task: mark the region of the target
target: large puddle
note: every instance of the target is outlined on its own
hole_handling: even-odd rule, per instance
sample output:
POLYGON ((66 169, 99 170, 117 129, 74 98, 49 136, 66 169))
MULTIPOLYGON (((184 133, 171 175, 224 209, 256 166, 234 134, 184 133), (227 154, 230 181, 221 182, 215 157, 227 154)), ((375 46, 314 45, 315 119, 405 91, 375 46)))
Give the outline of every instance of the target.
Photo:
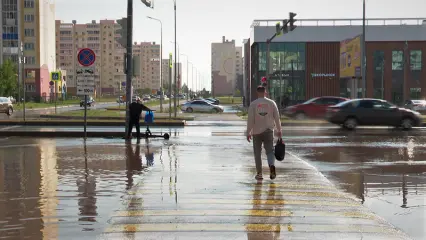
POLYGON ((320 138, 306 139, 292 139, 290 150, 311 161, 320 171, 346 191, 351 193, 355 196, 365 205, 394 225, 402 229, 415 239, 426 239, 426 145, 423 137, 365 136, 352 135, 351 137, 320 138))

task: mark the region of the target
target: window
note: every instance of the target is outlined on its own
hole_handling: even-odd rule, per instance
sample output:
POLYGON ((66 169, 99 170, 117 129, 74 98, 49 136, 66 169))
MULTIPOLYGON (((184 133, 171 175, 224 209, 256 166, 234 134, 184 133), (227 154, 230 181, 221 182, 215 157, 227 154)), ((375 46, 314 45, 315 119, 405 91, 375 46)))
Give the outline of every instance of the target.
POLYGON ((24 3, 24 8, 34 8, 34 4, 35 6, 34 1, 35 0, 25 0, 24 3))
POLYGON ((377 70, 382 70, 382 68, 384 64, 384 51, 374 51, 373 55, 374 63, 374 69, 377 70))
POLYGON ((34 43, 25 43, 24 46, 24 50, 34 50, 34 43))
POLYGON ((403 60, 404 56, 403 51, 392 51, 392 70, 403 70, 403 60))
POLYGON ((28 56, 30 57, 26 57, 26 63, 30 65, 32 65, 36 63, 35 57, 33 56, 28 56))
POLYGON ((413 70, 421 70, 422 68, 422 51, 420 50, 414 50, 410 51, 410 69, 413 70))
POLYGON ((34 15, 32 14, 25 14, 24 17, 24 21, 27 22, 33 22, 34 20, 34 15))
POLYGON ((25 29, 24 32, 25 37, 34 37, 34 29, 25 29))
POLYGON ((370 108, 370 109, 374 107, 374 105, 373 101, 368 100, 364 100, 360 102, 359 107, 362 108, 370 108))

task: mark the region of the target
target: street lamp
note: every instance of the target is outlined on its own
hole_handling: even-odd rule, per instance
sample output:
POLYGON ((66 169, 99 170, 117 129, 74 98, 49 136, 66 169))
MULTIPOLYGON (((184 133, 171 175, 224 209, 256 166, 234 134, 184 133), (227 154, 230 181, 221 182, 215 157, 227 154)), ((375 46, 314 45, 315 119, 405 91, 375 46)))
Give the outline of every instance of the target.
MULTIPOLYGON (((187 96, 189 92, 189 59, 188 55, 182 53, 179 55, 182 55, 186 57, 187 59, 187 67, 186 65, 187 69, 186 80, 188 81, 186 82, 187 88, 187 96)), ((187 97, 188 99, 188 96, 187 97)))
POLYGON ((180 69, 176 69, 179 68, 179 57, 180 47, 179 47, 177 42, 176 41, 176 1, 174 1, 175 5, 175 42, 171 41, 169 42, 174 43, 175 49, 175 57, 174 80, 175 85, 174 92, 174 115, 176 119, 176 117, 177 111, 176 113, 177 102, 177 96, 175 96, 179 93, 177 83, 177 79, 179 72, 180 69))
POLYGON ((163 75, 162 62, 163 52, 162 54, 163 47, 162 30, 162 21, 159 19, 148 16, 146 17, 152 20, 158 21, 160 24, 160 61, 160 112, 163 112, 163 75))

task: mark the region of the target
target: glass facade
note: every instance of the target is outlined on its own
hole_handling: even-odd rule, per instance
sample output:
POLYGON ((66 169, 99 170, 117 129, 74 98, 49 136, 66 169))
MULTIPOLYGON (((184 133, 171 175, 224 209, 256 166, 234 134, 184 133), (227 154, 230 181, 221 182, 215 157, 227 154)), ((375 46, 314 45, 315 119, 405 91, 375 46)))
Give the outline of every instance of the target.
POLYGON ((373 82, 374 80, 373 86, 374 90, 373 93, 373 97, 379 99, 383 99, 384 97, 384 65, 385 61, 384 56, 384 51, 374 51, 373 56, 374 65, 374 69, 373 82))
MULTIPOLYGON (((270 88, 270 98, 280 103, 284 97, 288 97, 292 101, 301 101, 305 100, 305 68, 306 64, 305 57, 305 43, 280 42, 270 44, 270 71, 271 76, 269 80, 270 88)), ((252 67, 253 79, 257 80, 256 84, 260 84, 260 79, 264 76, 266 76, 266 63, 267 43, 257 43, 252 49, 252 67)))
POLYGON ((402 104, 403 100, 403 85, 404 71, 403 73, 404 65, 404 52, 401 50, 394 50, 396 51, 392 51, 392 86, 391 95, 392 97, 391 101, 395 104, 402 104))

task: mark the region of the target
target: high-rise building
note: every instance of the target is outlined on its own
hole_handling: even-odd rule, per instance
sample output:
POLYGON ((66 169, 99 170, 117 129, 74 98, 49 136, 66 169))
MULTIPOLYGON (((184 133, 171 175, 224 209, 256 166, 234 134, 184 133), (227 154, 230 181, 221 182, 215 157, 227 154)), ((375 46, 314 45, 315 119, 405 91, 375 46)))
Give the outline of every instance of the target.
POLYGON ((139 76, 133 78, 133 85, 134 89, 140 90, 145 89, 150 89, 154 92, 159 91, 160 89, 160 45, 153 42, 141 42, 141 43, 133 45, 133 56, 140 56, 140 66, 134 68, 139 70, 139 76))
POLYGON ((64 23, 60 20, 56 20, 56 54, 57 66, 67 71, 67 79, 68 95, 76 95, 76 71, 81 67, 77 60, 78 51, 83 48, 90 48, 96 53, 95 70, 95 87, 97 95, 109 95, 118 94, 121 83, 125 81, 124 64, 124 59, 125 49, 115 40, 119 37, 116 32, 121 26, 113 20, 101 20, 98 24, 95 20, 90 23, 78 24, 75 20, 70 23, 64 23))
POLYGON ((19 69, 22 76, 20 82, 24 79, 28 98, 44 96, 48 96, 49 90, 49 71, 55 69, 55 36, 53 31, 51 31, 55 23, 55 4, 48 1, 25 0, 21 1, 17 0, 2 0, 0 7, 0 22, 1 26, 0 31, 1 36, 0 49, 0 63, 3 63, 5 59, 10 59, 17 64, 22 46, 22 53, 25 59, 24 67, 19 69))
POLYGON ((212 85, 212 93, 214 96, 229 95, 234 95, 237 88, 238 89, 242 89, 242 75, 243 71, 242 60, 242 48, 235 45, 235 40, 230 41, 225 39, 223 35, 222 42, 218 43, 212 43, 211 49, 212 85))

